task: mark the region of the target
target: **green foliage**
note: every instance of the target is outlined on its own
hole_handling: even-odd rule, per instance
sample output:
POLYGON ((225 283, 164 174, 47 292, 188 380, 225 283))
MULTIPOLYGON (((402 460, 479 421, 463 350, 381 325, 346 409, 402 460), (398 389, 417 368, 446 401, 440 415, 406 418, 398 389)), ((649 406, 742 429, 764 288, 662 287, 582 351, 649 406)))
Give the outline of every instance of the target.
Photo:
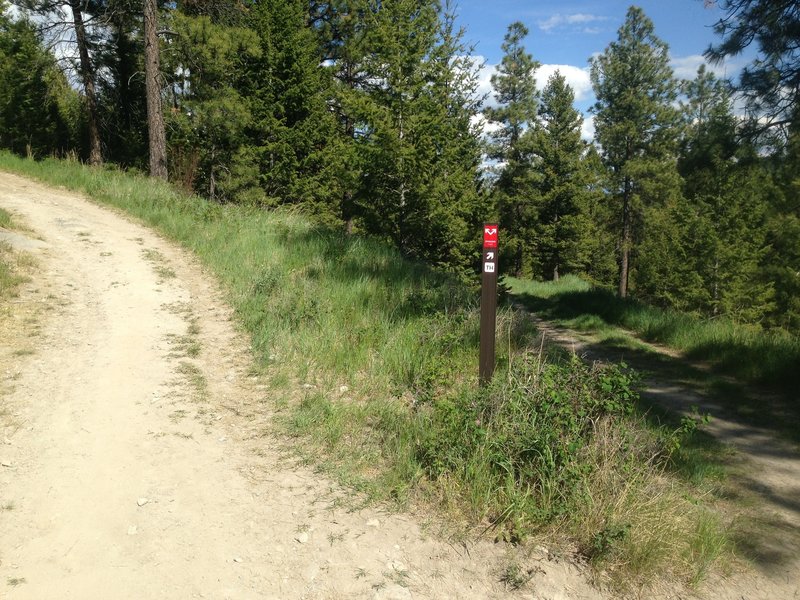
POLYGON ((439 14, 436 2, 426 2, 420 8, 415 0, 398 0, 384 5, 374 16, 375 21, 368 33, 370 43, 383 51, 367 58, 365 68, 372 80, 383 82, 359 98, 353 112, 359 131, 358 150, 364 170, 356 199, 358 213, 365 228, 388 239, 406 255, 464 274, 476 261, 480 220, 478 178, 480 151, 476 132, 471 121, 479 108, 474 96, 477 85, 477 72, 468 50, 461 42, 462 33, 454 28, 453 13, 439 14))
POLYGON ((114 8, 102 16, 106 26, 103 43, 98 43, 94 58, 98 67, 107 75, 97 79, 98 115, 103 135, 104 153, 108 160, 127 167, 146 168, 148 163, 147 117, 146 112, 145 89, 142 30, 142 3, 129 0, 115 0, 110 4, 114 8))
POLYGON ((235 196, 242 184, 240 177, 241 167, 232 163, 246 142, 245 131, 252 119, 248 105, 237 89, 241 84, 242 70, 247 61, 259 57, 262 52, 255 34, 251 29, 214 24, 208 16, 190 17, 175 13, 171 15, 170 24, 176 34, 170 45, 170 53, 163 53, 169 71, 183 75, 172 83, 181 90, 179 109, 167 114, 172 174, 188 189, 203 191, 211 198, 219 197, 227 199, 235 196))
POLYGON ((537 227, 539 234, 539 240, 536 248, 541 266, 540 276, 555 279, 568 272, 581 272, 585 270, 590 258, 591 240, 596 237, 596 225, 589 218, 589 204, 592 199, 589 188, 590 174, 584 159, 586 144, 581 138, 582 117, 574 107, 574 94, 563 76, 557 70, 544 88, 539 109, 540 125, 534 133, 534 152, 538 159, 536 164, 539 175, 536 187, 540 196, 537 227))
POLYGON ((479 478, 478 484, 487 490, 496 490, 502 500, 487 516, 495 525, 506 523, 514 536, 523 535, 535 527, 567 513, 574 508, 587 467, 579 458, 583 449, 590 443, 595 420, 608 416, 631 415, 636 397, 631 374, 616 366, 588 366, 575 356, 566 364, 545 364, 536 355, 519 358, 513 363, 506 380, 499 377, 490 387, 469 389, 451 399, 442 399, 434 403, 417 458, 430 477, 438 478, 448 475, 466 481, 479 478))
POLYGON ((653 218, 653 213, 662 209, 668 210, 680 194, 680 180, 676 173, 675 156, 677 137, 678 112, 673 105, 677 96, 677 85, 669 65, 668 46, 655 36, 653 24, 640 8, 631 7, 619 32, 617 41, 611 43, 603 53, 592 60, 591 77, 597 101, 594 106, 596 137, 607 172, 608 189, 618 207, 619 239, 619 294, 624 297, 637 282, 631 280, 637 248, 642 239, 655 240, 660 247, 657 251, 650 250, 652 265, 664 255, 669 236, 660 226, 668 222, 667 218, 653 218))
POLYGON ((525 49, 523 42, 529 31, 521 22, 513 22, 508 28, 502 47, 504 54, 501 62, 491 80, 497 107, 489 107, 483 112, 488 121, 499 126, 491 135, 488 156, 501 163, 492 191, 493 198, 504 234, 501 248, 500 265, 502 271, 517 274, 530 274, 535 260, 537 205, 534 186, 536 179, 532 150, 539 95, 536 88, 535 71, 540 66, 525 49))
POLYGON ((22 155, 28 153, 36 157, 53 153, 64 153, 75 146, 81 122, 78 98, 58 69, 54 58, 43 47, 32 24, 26 20, 11 22, 0 14, 0 146, 22 155))
POLYGON ((685 180, 684 191, 688 204, 683 215, 676 215, 673 221, 682 225, 686 255, 680 258, 684 268, 691 269, 694 280, 674 289, 675 299, 670 304, 678 308, 712 316, 725 315, 734 320, 746 322, 760 322, 773 308, 774 286, 762 276, 762 265, 769 249, 767 238, 767 206, 777 191, 769 175, 757 162, 754 149, 745 141, 737 140, 737 129, 730 94, 724 85, 702 67, 695 80, 686 84, 687 104, 685 108, 688 132, 684 140, 679 166, 685 180))
POLYGON ((267 0, 250 8, 247 14, 247 24, 257 37, 260 48, 259 55, 245 62, 238 91, 245 99, 251 119, 245 130, 247 141, 233 158, 231 169, 236 194, 244 198, 260 198, 261 203, 271 207, 292 204, 327 221, 337 218, 341 192, 337 170, 337 135, 335 118, 327 107, 330 81, 325 71, 319 68, 323 53, 317 36, 307 25, 307 3, 297 0, 267 0))
POLYGON ((710 46, 705 55, 713 61, 721 61, 730 56, 738 56, 745 48, 754 43, 758 46, 758 56, 740 75, 738 87, 748 100, 754 115, 766 114, 774 123, 791 122, 797 124, 800 95, 800 59, 796 50, 800 35, 800 17, 795 0, 720 0, 720 8, 727 13, 715 25, 715 32, 724 39, 719 44, 710 46))

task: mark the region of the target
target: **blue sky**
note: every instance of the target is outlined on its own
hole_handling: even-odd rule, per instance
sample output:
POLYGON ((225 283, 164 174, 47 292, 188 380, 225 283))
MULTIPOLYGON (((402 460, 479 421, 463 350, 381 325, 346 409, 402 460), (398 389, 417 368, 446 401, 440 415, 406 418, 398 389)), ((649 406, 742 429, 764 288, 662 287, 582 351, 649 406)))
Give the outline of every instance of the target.
MULTIPOLYGON (((475 53, 486 60, 487 66, 482 74, 482 91, 490 91, 489 79, 492 70, 502 56, 500 46, 509 24, 517 20, 522 21, 531 32, 525 41, 526 48, 543 66, 537 73, 537 82, 541 87, 557 67, 576 91, 576 106, 586 114, 594 100, 589 81, 588 59, 594 54, 602 52, 616 37, 631 1, 621 0, 457 0, 458 23, 466 29, 465 41, 475 45, 475 53)), ((642 0, 637 3, 654 23, 656 35, 669 45, 673 68, 678 77, 692 78, 703 59, 702 55, 709 44, 720 41, 711 28, 724 13, 712 3, 701 0, 642 0)), ((713 67, 720 76, 735 76, 751 56, 747 55, 713 67)), ((585 131, 587 137, 591 136, 591 122, 587 120, 585 131)))

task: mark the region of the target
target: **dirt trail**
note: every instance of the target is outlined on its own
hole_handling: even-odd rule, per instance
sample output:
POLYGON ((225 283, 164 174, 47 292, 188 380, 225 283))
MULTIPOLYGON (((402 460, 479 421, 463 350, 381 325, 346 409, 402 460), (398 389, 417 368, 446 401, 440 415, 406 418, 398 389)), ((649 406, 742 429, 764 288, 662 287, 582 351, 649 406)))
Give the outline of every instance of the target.
MULTIPOLYGON (((710 597, 740 600, 800 599, 800 455, 796 447, 784 441, 768 429, 743 422, 733 416, 721 406, 690 387, 670 380, 655 368, 643 382, 642 396, 681 414, 690 414, 695 406, 701 414, 711 414, 712 420, 703 428, 735 451, 730 458, 730 481, 727 487, 735 499, 754 506, 756 517, 750 516, 742 527, 744 538, 737 541, 754 566, 756 571, 706 586, 713 591, 710 597)), ((616 351, 582 340, 579 334, 568 329, 557 327, 534 316, 538 326, 548 339, 572 350, 587 360, 604 362, 625 360, 635 368, 652 369, 652 365, 644 363, 640 366, 630 351, 616 351)))
POLYGON ((378 509, 350 510, 344 494, 323 478, 281 456, 276 441, 265 434, 269 412, 268 389, 249 373, 247 345, 231 323, 231 313, 209 276, 186 254, 140 226, 71 194, 0 173, 0 205, 35 232, 15 241, 38 259, 37 279, 20 293, 0 331, 0 598, 47 600, 137 599, 366 598, 498 598, 510 596, 499 576, 514 561, 524 570, 539 568, 532 582, 513 597, 544 599, 601 598, 569 561, 545 560, 545 551, 522 557, 509 547, 481 542, 465 546, 436 539, 412 516, 387 514, 378 509))

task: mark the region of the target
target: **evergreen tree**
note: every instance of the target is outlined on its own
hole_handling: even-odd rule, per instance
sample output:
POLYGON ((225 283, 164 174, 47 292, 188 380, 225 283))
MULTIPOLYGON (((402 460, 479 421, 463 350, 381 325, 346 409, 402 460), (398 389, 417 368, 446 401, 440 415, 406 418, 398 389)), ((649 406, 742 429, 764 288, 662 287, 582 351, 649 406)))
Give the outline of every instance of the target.
POLYGON ((764 277, 775 284, 775 307, 768 319, 770 325, 781 327, 795 333, 800 332, 800 124, 789 127, 786 144, 781 153, 771 159, 775 164, 774 170, 780 190, 772 195, 769 209, 767 238, 769 249, 764 261, 764 277))
POLYGON ((330 0, 311 3, 310 20, 320 39, 325 63, 332 80, 331 97, 329 103, 339 125, 340 143, 336 155, 337 163, 336 170, 341 173, 342 189, 339 213, 348 234, 353 234, 357 214, 356 193, 362 174, 356 142, 359 133, 356 120, 358 108, 364 97, 377 84, 370 79, 366 59, 372 51, 366 42, 369 38, 367 26, 374 18, 374 9, 368 0, 330 0))
POLYGON ((584 172, 587 178, 586 199, 587 197, 586 214, 589 225, 582 241, 582 250, 587 259, 583 269, 584 275, 593 282, 606 286, 613 286, 618 280, 618 266, 615 254, 618 246, 619 228, 616 208, 613 199, 607 193, 609 175, 596 146, 591 142, 583 158, 584 172))
POLYGON ((762 278, 761 265, 768 250, 766 223, 768 196, 776 192, 768 174, 762 167, 754 149, 737 137, 737 127, 727 86, 701 67, 695 80, 685 86, 688 101, 685 107, 688 123, 680 164, 685 183, 684 193, 693 210, 694 218, 687 245, 693 248, 687 264, 693 264, 698 278, 693 287, 687 285, 676 291, 685 297, 683 308, 693 309, 712 316, 724 314, 738 320, 753 322, 761 320, 772 307, 773 285, 762 278))
POLYGON ((480 230, 481 222, 488 218, 488 208, 480 189, 481 148, 478 127, 475 123, 483 100, 477 97, 479 80, 477 67, 471 55, 473 49, 463 45, 464 30, 455 28, 455 14, 451 4, 447 1, 439 22, 436 45, 431 53, 429 66, 432 98, 430 134, 433 142, 434 153, 429 159, 432 165, 427 193, 429 198, 427 238, 428 242, 423 257, 432 262, 464 274, 479 260, 479 243, 476 237, 480 230))
MULTIPOLYGON (((796 0, 720 0, 719 5, 727 14, 715 24, 715 32, 723 38, 720 44, 710 46, 706 52, 706 57, 718 62, 730 56, 736 56, 753 43, 758 47, 759 56, 740 75, 738 87, 748 100, 754 116, 765 115, 769 118, 768 126, 796 124, 800 121, 800 54, 797 49, 800 44, 800 11, 796 0)), ((757 128, 762 131, 765 126, 761 125, 757 128)))
POLYGON ((647 229, 647 216, 677 200, 680 184, 675 167, 678 113, 673 104, 677 96, 677 84, 671 71, 667 45, 655 36, 653 25, 640 8, 631 7, 619 32, 617 41, 610 44, 600 56, 592 60, 591 77, 597 101, 593 109, 595 116, 596 138, 602 149, 602 157, 609 173, 608 182, 611 193, 619 208, 619 295, 626 298, 638 241, 649 237, 656 240, 655 226, 669 226, 665 218, 651 218, 653 228, 647 229))
POLYGON ((544 88, 539 109, 540 126, 535 133, 534 147, 540 179, 537 184, 540 200, 538 219, 539 238, 538 249, 543 269, 541 275, 557 280, 562 273, 581 271, 587 262, 586 243, 591 233, 591 224, 586 216, 589 190, 589 181, 583 160, 586 144, 581 138, 582 116, 574 107, 574 93, 560 72, 556 71, 544 88))
POLYGON ((40 156, 52 153, 64 153, 75 147, 81 120, 79 100, 58 68, 55 59, 43 47, 31 22, 23 18, 13 23, 3 13, 3 6, 0 2, 0 146, 21 154, 40 156))
POLYGON ((115 0, 104 17, 108 30, 108 37, 97 49, 95 56, 99 69, 105 75, 97 81, 98 101, 98 117, 104 143, 104 150, 108 160, 126 166, 133 166, 144 169, 147 163, 147 135, 144 78, 143 47, 141 31, 141 4, 133 0, 115 0))
POLYGON ((239 197, 255 197, 254 192, 268 205, 295 204, 329 221, 338 220, 338 208, 341 196, 340 181, 336 168, 337 136, 335 119, 328 107, 330 79, 320 65, 323 55, 318 38, 308 24, 308 3, 302 0, 266 0, 253 5, 248 12, 248 26, 259 36, 260 56, 247 61, 242 75, 240 92, 246 99, 252 119, 245 132, 249 142, 235 155, 231 169, 231 178, 239 197))
POLYGON ((157 32, 158 18, 157 0, 143 0, 143 30, 145 69, 145 82, 147 109, 147 128, 148 132, 150 176, 167 180, 168 175, 166 144, 166 139, 161 92, 160 53, 160 44, 157 32))
POLYGON ((535 243, 536 199, 532 197, 534 192, 534 176, 532 149, 532 132, 537 119, 538 93, 536 87, 535 72, 540 65, 525 49, 522 41, 528 34, 528 29, 520 22, 514 22, 509 27, 501 47, 504 55, 491 81, 497 106, 485 109, 485 117, 498 128, 491 133, 489 157, 499 163, 499 173, 494 185, 493 192, 504 234, 501 269, 518 275, 531 273, 535 243))
MULTIPOLYGON (((242 74, 249 61, 260 57, 261 50, 258 38, 251 29, 214 24, 207 16, 190 17, 174 12, 168 25, 175 33, 165 54, 167 70, 173 74, 171 84, 174 91, 174 110, 168 114, 170 126, 169 144, 173 177, 186 187, 203 193, 212 198, 232 199, 242 187, 243 183, 237 172, 236 156, 251 143, 244 134, 252 119, 247 100, 239 92, 242 86, 242 74)), ((258 186, 257 175, 244 181, 244 185, 258 186)))
POLYGON ((366 66, 373 81, 380 82, 363 99, 358 111, 359 147, 365 169, 358 196, 360 211, 365 228, 388 238, 407 255, 461 271, 474 261, 472 248, 477 246, 477 172, 480 156, 476 133, 470 122, 478 110, 472 95, 477 86, 476 71, 460 40, 461 34, 454 31, 452 14, 439 18, 437 1, 422 3, 416 0, 395 0, 383 3, 374 15, 369 34, 371 47, 381 50, 368 56, 366 66))

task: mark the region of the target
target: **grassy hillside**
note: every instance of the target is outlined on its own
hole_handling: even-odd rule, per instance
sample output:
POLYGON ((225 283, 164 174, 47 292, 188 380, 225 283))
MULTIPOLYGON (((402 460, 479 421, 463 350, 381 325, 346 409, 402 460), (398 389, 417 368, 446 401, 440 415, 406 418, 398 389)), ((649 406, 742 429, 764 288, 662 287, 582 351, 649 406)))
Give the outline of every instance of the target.
POLYGON ((478 312, 476 295, 446 275, 403 260, 395 251, 375 241, 316 227, 300 215, 236 206, 223 206, 180 194, 167 185, 109 170, 90 169, 76 163, 49 161, 38 163, 0 154, 0 168, 87 193, 96 201, 125 210, 196 253, 219 277, 243 327, 249 332, 257 365, 269 379, 278 425, 299 451, 368 497, 429 506, 513 542, 544 534, 588 559, 621 586, 639 586, 660 578, 696 583, 713 564, 730 556, 732 531, 706 489, 698 489, 677 478, 681 446, 695 427, 689 420, 675 430, 648 425, 637 413, 635 375, 622 368, 585 365, 573 357, 541 349, 530 317, 507 308, 499 316, 498 375, 490 387, 477 387, 478 312))

